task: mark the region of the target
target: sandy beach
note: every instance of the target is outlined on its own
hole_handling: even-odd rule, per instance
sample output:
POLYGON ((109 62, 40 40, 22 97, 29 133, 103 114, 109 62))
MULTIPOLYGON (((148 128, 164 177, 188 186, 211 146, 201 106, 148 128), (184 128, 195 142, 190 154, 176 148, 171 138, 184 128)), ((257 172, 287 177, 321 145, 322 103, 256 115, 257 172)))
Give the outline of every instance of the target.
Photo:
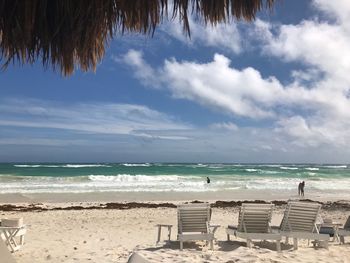
MULTIPOLYGON (((147 258, 152 262, 273 262, 349 262, 350 248, 349 239, 345 245, 341 245, 337 242, 330 242, 329 250, 323 249, 315 249, 305 241, 299 244, 299 250, 293 251, 292 245, 282 245, 283 252, 279 255, 275 250, 275 244, 270 242, 255 242, 253 249, 247 249, 244 240, 232 238, 231 241, 226 241, 225 227, 229 224, 237 224, 238 207, 236 202, 217 202, 212 204, 213 208, 212 223, 222 225, 215 234, 216 240, 213 252, 202 242, 185 243, 185 248, 181 253, 176 238, 177 226, 176 209, 168 206, 174 206, 174 203, 165 203, 164 207, 158 204, 150 203, 136 205, 122 206, 115 203, 107 208, 105 203, 47 203, 31 205, 18 203, 13 206, 1 206, 0 218, 23 217, 25 222, 28 226, 28 231, 25 237, 26 243, 14 256, 19 263, 46 262, 126 262, 130 254, 135 251, 147 258), (156 246, 156 239, 157 235, 156 224, 170 224, 174 225, 170 243, 164 241, 156 246), (149 208, 154 204, 157 208, 149 208)), ((322 211, 322 216, 343 223, 350 214, 350 207, 349 202, 328 203, 322 211)), ((279 224, 283 214, 285 201, 281 201, 282 206, 276 206, 272 221, 273 226, 279 224)), ((166 238, 166 233, 162 233, 162 240, 166 238)))

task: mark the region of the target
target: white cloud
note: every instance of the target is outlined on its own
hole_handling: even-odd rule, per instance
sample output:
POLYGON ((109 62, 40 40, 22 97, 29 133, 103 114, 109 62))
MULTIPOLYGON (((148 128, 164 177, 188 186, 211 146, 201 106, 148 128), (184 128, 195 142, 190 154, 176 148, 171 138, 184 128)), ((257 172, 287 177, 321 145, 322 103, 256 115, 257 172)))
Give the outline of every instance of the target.
MULTIPOLYGON (((250 67, 240 69, 230 66, 230 59, 220 54, 215 54, 213 61, 205 63, 190 61, 178 61, 174 59, 166 59, 163 65, 157 68, 153 68, 144 61, 140 52, 137 63, 123 59, 128 64, 133 67, 137 77, 146 85, 156 87, 162 87, 169 90, 174 98, 186 99, 227 114, 231 114, 254 119, 269 119, 276 128, 274 131, 291 139, 293 143, 300 146, 305 145, 317 147, 323 144, 345 146, 350 137, 346 131, 350 130, 350 59, 350 40, 349 19, 350 7, 344 0, 334 1, 318 0, 313 2, 315 7, 331 16, 333 20, 323 20, 315 18, 304 20, 298 24, 280 25, 273 24, 260 20, 256 21, 254 31, 251 35, 262 44, 263 55, 278 58, 286 62, 298 62, 304 65, 305 70, 291 69, 291 82, 282 84, 275 76, 263 77, 257 69, 250 67), (139 75, 143 70, 154 73, 152 77, 139 75), (153 80, 157 75, 157 81, 153 80)), ((136 53, 139 51, 130 51, 124 58, 128 57, 130 52, 136 53)))
MULTIPOLYGON (((329 77, 337 78, 337 82, 334 88, 344 88, 343 84, 350 80, 349 72, 350 68, 350 62, 348 58, 350 55, 350 47, 349 49, 350 36, 346 30, 340 25, 336 25, 325 22, 309 21, 308 20, 296 25, 283 25, 279 27, 277 35, 265 39, 266 41, 265 52, 272 55, 283 58, 287 61, 300 61, 325 73, 329 77)), ((270 36, 271 31, 264 34, 270 36)), ((269 31, 272 27, 265 27, 269 31)))
MULTIPOLYGON (((320 90, 304 87, 295 82, 288 85, 284 86, 274 77, 263 78, 258 70, 250 67, 239 70, 230 66, 230 60, 226 57, 222 55, 216 54, 212 62, 206 63, 201 63, 185 61, 179 62, 175 60, 165 60, 163 67, 156 69, 152 68, 152 70, 158 77, 157 81, 161 81, 163 87, 169 89, 174 97, 194 101, 202 105, 236 115, 255 119, 268 118, 272 120, 280 118, 281 113, 280 107, 290 111, 304 109, 312 113, 317 112, 321 109, 342 112, 346 115, 348 107, 345 101, 338 103, 345 99, 340 95, 336 105, 329 100, 329 95, 335 93, 328 89, 320 90)), ((129 63, 126 59, 125 62, 130 64, 136 73, 150 67, 143 59, 141 63, 135 64, 129 63)))
MULTIPOLYGON (((325 86, 326 79, 313 83, 313 88, 303 86, 297 81, 288 85, 284 86, 274 77, 264 79, 256 69, 248 68, 240 70, 230 67, 230 60, 222 55, 215 55, 214 60, 208 63, 200 63, 184 61, 180 62, 173 60, 165 60, 163 67, 151 70, 158 76, 158 83, 171 91, 173 97, 190 100, 205 106, 218 110, 223 110, 224 114, 230 113, 236 115, 256 119, 267 118, 277 126, 276 131, 297 139, 295 143, 300 146, 305 145, 316 147, 322 144, 328 144, 343 145, 350 137, 347 133, 338 131, 349 130, 350 105, 348 97, 337 89, 325 86), (299 116, 300 112, 305 112, 305 117, 299 116)), ((136 72, 141 71, 145 68, 150 67, 141 57, 142 62, 137 64, 130 64, 136 72)))
POLYGON ((143 69, 135 72, 136 77, 142 81, 145 85, 149 85, 155 88, 158 88, 160 84, 159 81, 157 74, 152 67, 150 67, 146 64, 145 63, 142 56, 143 56, 142 52, 141 52, 131 49, 130 51, 121 58, 115 58, 113 59, 117 62, 119 61, 123 61, 129 65, 133 65, 139 69, 143 69))
MULTIPOLYGON (((0 113, 0 126, 8 126, 34 128, 39 128, 62 129, 95 134, 112 134, 142 136, 146 136, 148 132, 165 131, 172 131, 190 129, 189 125, 177 121, 172 117, 144 106, 140 105, 108 103, 85 103, 64 105, 37 100, 1 100, 0 113)), ((153 138, 172 139, 185 139, 182 137, 176 137, 175 135, 161 136, 157 136, 157 134, 152 134, 153 138)))
POLYGON ((220 23, 215 26, 206 25, 194 20, 190 15, 189 19, 189 23, 191 31, 191 39, 184 33, 182 28, 181 23, 167 23, 161 27, 161 30, 166 33, 180 41, 190 46, 194 47, 199 45, 224 49, 236 54, 242 53, 242 42, 240 32, 237 27, 236 23, 232 23, 228 24, 220 23))
POLYGON ((261 149, 266 151, 266 150, 270 151, 274 150, 272 149, 274 148, 269 145, 263 144, 265 145, 261 145, 260 147, 261 149))
POLYGON ((85 145, 89 142, 85 140, 76 140, 78 139, 72 140, 63 139, 41 138, 23 137, 21 138, 1 138, 0 141, 0 145, 26 145, 31 146, 29 145, 38 146, 68 146, 75 145, 73 146, 85 145))
POLYGON ((210 125, 210 128, 215 129, 223 130, 236 131, 238 130, 238 126, 235 124, 231 122, 223 122, 221 123, 215 123, 210 125))
POLYGON ((124 62, 133 67, 135 74, 142 82, 142 83, 158 87, 160 82, 162 86, 171 90, 173 96, 177 98, 192 100, 203 105, 218 109, 224 110, 230 113, 253 118, 260 118, 273 117, 275 113, 268 108, 275 104, 278 97, 283 91, 283 87, 277 79, 273 77, 264 79, 258 71, 252 68, 247 68, 240 70, 230 67, 230 60, 223 55, 215 54, 213 62, 199 64, 201 63, 185 61, 179 62, 174 59, 165 61, 163 68, 154 69, 149 65, 138 55, 139 60, 135 63, 127 58, 136 51, 131 49, 124 57, 124 62), (146 79, 139 72, 146 70, 148 72, 154 72, 155 75, 146 79), (157 76, 157 81, 153 84, 152 80, 157 76))
POLYGON ((307 86, 309 82, 310 83, 311 83, 316 80, 321 78, 321 76, 322 76, 318 70, 314 69, 308 69, 306 70, 292 70, 291 72, 291 76, 297 84, 298 83, 306 83, 307 86))
POLYGON ((350 21, 350 8, 349 1, 347 0, 335 0, 331 1, 327 0, 313 0, 313 5, 316 9, 320 10, 326 14, 327 14, 332 18, 336 19, 342 26, 348 27, 350 26, 348 22, 350 21))
POLYGON ((288 62, 302 62, 307 68, 303 72, 294 70, 291 74, 294 79, 294 88, 290 90, 295 101, 300 99, 300 107, 312 111, 300 116, 296 113, 288 118, 281 118, 278 123, 282 130, 295 139, 295 143, 317 146, 322 143, 340 145, 345 145, 350 138, 347 132, 350 128, 350 102, 349 98, 350 90, 350 77, 349 73, 350 69, 350 19, 350 6, 347 0, 330 1, 326 0, 313 0, 313 7, 327 15, 332 20, 314 18, 305 20, 298 24, 276 25, 259 20, 255 24, 255 32, 263 42, 263 50, 265 55, 272 55, 288 62))

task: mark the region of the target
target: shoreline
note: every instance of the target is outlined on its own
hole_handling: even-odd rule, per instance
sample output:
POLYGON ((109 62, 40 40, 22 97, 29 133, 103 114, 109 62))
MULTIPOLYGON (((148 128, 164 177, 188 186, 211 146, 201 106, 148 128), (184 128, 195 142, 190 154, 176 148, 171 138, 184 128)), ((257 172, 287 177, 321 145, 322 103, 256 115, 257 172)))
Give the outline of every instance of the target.
MULTIPOLYGON (((7 203, 0 203, 0 212, 34 212, 55 211, 76 210, 74 211, 85 210, 126 210, 143 208, 147 209, 148 208, 154 209, 155 208, 176 208, 178 204, 184 202, 170 202, 165 201, 161 202, 105 202, 107 203, 95 202, 57 203, 23 203, 19 204, 7 203)), ((209 202, 212 208, 235 208, 240 207, 242 203, 272 203, 278 208, 283 208, 289 202, 285 200, 273 200, 269 201, 265 200, 250 200, 228 201, 218 200, 216 201, 209 202)), ((316 202, 322 205, 322 209, 326 211, 339 210, 350 211, 350 200, 343 200, 322 202, 320 201, 308 199, 300 199, 292 201, 316 202)), ((202 203, 207 201, 199 200, 195 200, 189 201, 189 200, 184 203, 202 203)))
MULTIPOLYGON (((274 191, 241 189, 239 190, 206 191, 200 192, 180 192, 176 191, 164 192, 143 192, 126 192, 86 192, 76 193, 72 192, 62 193, 7 193, 0 193, 0 203, 72 203, 89 202, 93 203, 100 202, 102 203, 115 202, 182 202, 194 200, 201 200, 211 202, 219 200, 226 201, 255 200, 263 200, 267 201, 282 200, 287 201, 291 199, 298 200, 302 197, 298 197, 297 190, 287 190, 283 191, 277 190, 274 191)), ((333 202, 344 199, 348 194, 340 191, 334 192, 331 194, 326 192, 322 193, 313 191, 307 191, 303 199, 309 199, 322 202, 333 201, 333 202)))

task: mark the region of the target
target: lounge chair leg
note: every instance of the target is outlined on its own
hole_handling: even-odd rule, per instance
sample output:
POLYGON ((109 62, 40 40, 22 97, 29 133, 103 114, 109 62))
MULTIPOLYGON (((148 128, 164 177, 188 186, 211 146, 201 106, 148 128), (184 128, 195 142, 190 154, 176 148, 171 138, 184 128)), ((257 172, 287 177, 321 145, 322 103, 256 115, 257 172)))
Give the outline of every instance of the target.
POLYGON ((285 244, 288 245, 289 241, 289 237, 285 237, 285 244))
POLYGON ((227 234, 227 241, 230 241, 230 236, 231 235, 227 234))
POLYGON ((328 241, 322 241, 325 243, 322 244, 324 248, 326 248, 328 251, 328 241))
POLYGON ((299 249, 298 248, 298 239, 297 238, 293 238, 294 251, 295 250, 299 249))
POLYGON ((20 238, 20 245, 24 245, 24 235, 21 235, 20 238))
POLYGON ((251 242, 251 240, 249 239, 247 239, 247 247, 250 248, 252 247, 251 242))
POLYGON ((161 233, 161 227, 162 226, 158 225, 158 234, 156 243, 157 245, 160 241, 161 233))
POLYGON ((183 241, 180 241, 180 249, 182 252, 183 248, 183 241))
POLYGON ((211 240, 210 243, 210 249, 213 250, 214 250, 213 244, 213 240, 211 240))
POLYGON ((171 239, 171 228, 172 227, 168 226, 168 241, 172 240, 171 239))
POLYGON ((341 244, 345 244, 345 237, 343 236, 341 236, 339 237, 340 241, 341 244))
POLYGON ((280 254, 281 250, 281 245, 280 240, 277 240, 276 242, 276 246, 277 252, 279 252, 280 254))

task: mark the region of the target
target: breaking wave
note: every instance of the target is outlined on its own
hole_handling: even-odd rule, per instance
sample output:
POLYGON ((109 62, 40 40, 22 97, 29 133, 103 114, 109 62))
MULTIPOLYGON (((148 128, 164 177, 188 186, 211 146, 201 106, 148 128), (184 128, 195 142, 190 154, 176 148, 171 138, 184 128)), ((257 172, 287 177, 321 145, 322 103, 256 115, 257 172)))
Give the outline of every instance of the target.
POLYGON ((110 165, 100 164, 65 164, 59 165, 41 164, 35 164, 31 165, 27 164, 17 164, 13 166, 15 167, 22 168, 41 168, 39 167, 46 168, 83 168, 102 167, 111 167, 110 165))

